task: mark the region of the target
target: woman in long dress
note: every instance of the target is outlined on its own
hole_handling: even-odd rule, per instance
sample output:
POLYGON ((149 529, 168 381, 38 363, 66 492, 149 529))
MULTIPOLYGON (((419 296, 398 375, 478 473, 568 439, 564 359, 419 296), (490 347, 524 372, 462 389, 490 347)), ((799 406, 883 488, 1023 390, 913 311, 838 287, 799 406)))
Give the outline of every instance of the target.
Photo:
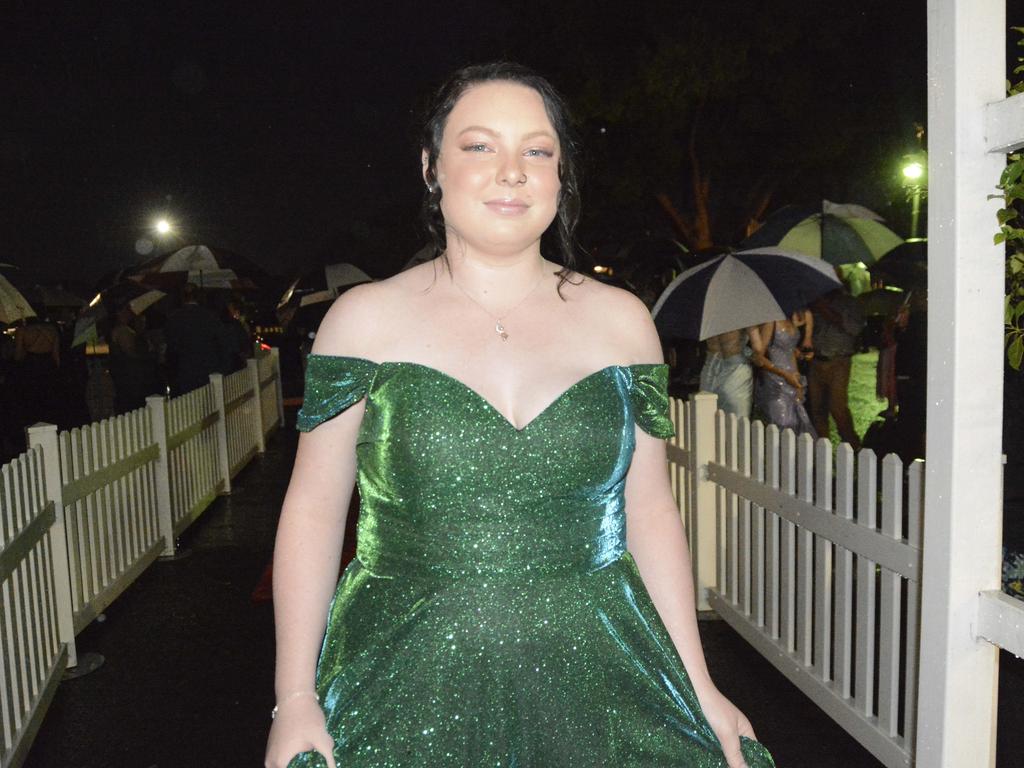
POLYGON ((462 69, 441 90, 425 129, 422 158, 426 217, 439 257, 382 281, 355 287, 337 300, 320 327, 309 360, 298 450, 279 525, 273 565, 277 650, 275 713, 265 760, 266 768, 424 766, 594 767, 611 766, 772 766, 746 718, 712 684, 700 646, 688 549, 669 483, 663 438, 672 434, 661 346, 646 307, 635 297, 546 259, 541 249, 569 264, 578 203, 574 152, 563 101, 545 80, 515 64, 495 64, 462 69), (337 566, 353 479, 358 481, 362 501, 356 557, 337 584, 337 566))
POLYGON ((793 313, 790 318, 763 324, 751 333, 752 362, 759 370, 755 388, 755 405, 768 421, 783 429, 789 428, 798 434, 806 432, 817 437, 805 406, 806 380, 799 372, 798 361, 813 358, 813 317, 810 310, 804 309, 793 313))

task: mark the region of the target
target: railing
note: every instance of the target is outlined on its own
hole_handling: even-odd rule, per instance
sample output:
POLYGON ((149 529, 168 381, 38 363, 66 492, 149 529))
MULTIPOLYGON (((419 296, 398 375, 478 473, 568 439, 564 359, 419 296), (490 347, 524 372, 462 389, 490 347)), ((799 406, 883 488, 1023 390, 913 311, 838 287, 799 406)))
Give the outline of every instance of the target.
POLYGON ((687 401, 674 400, 672 410, 678 433, 669 450, 671 473, 690 541, 699 604, 707 604, 822 709, 889 768, 913 764, 917 693, 924 463, 915 461, 906 473, 899 458, 890 454, 879 464, 873 451, 863 449, 858 456, 844 443, 834 452, 828 440, 817 440, 715 411, 716 397, 702 392, 687 401))
POLYGON ((66 666, 77 665, 75 637, 159 556, 175 554, 177 538, 220 493, 229 492, 231 479, 265 444, 265 436, 284 422, 277 355, 275 349, 227 378, 215 373, 206 386, 177 398, 149 397, 145 408, 58 434, 55 425, 37 424, 28 429, 30 450, 0 471, 0 768, 20 767, 66 666))
MULTIPOLYGON (((35 447, 0 469, 0 648, 4 661, 0 671, 0 765, 21 765, 57 687, 68 658, 68 648, 60 637, 71 629, 61 626, 61 610, 53 581, 67 576, 67 562, 54 504, 47 498, 41 449, 35 447)), ((66 623, 70 617, 65 609, 63 618, 66 623)))
MULTIPOLYGON (((222 420, 215 392, 219 387, 220 376, 214 375, 210 384, 169 401, 159 398, 147 398, 158 440, 162 446, 162 454, 168 457, 169 500, 173 539, 193 522, 219 493, 228 491, 229 487, 225 482, 225 463, 219 446, 218 433, 222 420)), ((168 541, 168 547, 173 548, 173 541, 168 541)))
POLYGON ((55 500, 63 507, 69 566, 74 629, 77 634, 111 603, 159 555, 162 548, 154 480, 159 448, 153 439, 149 415, 144 408, 58 434, 55 427, 32 428, 32 443, 42 447, 48 470, 59 468, 61 484, 60 498, 55 500), (55 464, 50 448, 55 437, 60 458, 55 464))

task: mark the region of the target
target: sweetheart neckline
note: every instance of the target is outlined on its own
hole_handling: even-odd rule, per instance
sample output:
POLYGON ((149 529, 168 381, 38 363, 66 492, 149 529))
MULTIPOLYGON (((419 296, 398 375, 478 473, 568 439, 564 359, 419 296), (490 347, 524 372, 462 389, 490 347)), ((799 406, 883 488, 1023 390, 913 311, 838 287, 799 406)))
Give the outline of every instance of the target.
POLYGON ((499 410, 483 395, 460 379, 436 367, 412 361, 384 361, 378 362, 355 356, 327 355, 316 353, 310 353, 309 357, 314 357, 357 360, 370 364, 378 368, 385 366, 412 367, 430 372, 447 381, 452 382, 474 397, 510 429, 519 434, 523 433, 560 403, 576 389, 585 383, 611 370, 623 370, 635 368, 656 368, 660 366, 667 366, 667 363, 612 364, 593 371, 578 379, 563 390, 537 414, 521 427, 518 427, 499 410))

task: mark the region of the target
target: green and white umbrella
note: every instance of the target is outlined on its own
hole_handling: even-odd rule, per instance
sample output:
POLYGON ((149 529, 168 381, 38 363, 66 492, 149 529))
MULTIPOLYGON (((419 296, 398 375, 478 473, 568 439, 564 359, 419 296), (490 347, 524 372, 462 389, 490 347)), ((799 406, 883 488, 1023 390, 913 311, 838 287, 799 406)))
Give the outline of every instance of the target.
POLYGON ((824 200, 820 209, 797 206, 785 206, 768 217, 764 224, 741 244, 741 248, 748 249, 775 246, 784 250, 821 258, 834 265, 862 263, 869 266, 905 241, 883 223, 882 217, 865 207, 853 204, 839 204, 824 200))

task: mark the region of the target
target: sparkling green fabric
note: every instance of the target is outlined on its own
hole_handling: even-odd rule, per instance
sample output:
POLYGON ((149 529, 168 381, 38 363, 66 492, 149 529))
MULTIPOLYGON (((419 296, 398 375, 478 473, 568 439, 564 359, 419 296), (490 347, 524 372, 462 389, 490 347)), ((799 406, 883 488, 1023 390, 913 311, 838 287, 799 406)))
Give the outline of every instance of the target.
MULTIPOLYGON (((720 747, 703 716, 685 670, 625 545, 624 482, 635 445, 635 424, 658 437, 670 436, 666 365, 608 366, 577 381, 532 421, 519 430, 471 388, 439 370, 420 364, 310 355, 299 429, 309 430, 365 397, 366 407, 356 445, 361 503, 356 559, 345 570, 332 603, 316 681, 340 768, 472 768, 725 767, 720 747)), ((744 753, 751 768, 773 765, 761 744, 744 740, 744 753)), ((312 768, 326 763, 311 751, 294 758, 289 768, 312 768)))

